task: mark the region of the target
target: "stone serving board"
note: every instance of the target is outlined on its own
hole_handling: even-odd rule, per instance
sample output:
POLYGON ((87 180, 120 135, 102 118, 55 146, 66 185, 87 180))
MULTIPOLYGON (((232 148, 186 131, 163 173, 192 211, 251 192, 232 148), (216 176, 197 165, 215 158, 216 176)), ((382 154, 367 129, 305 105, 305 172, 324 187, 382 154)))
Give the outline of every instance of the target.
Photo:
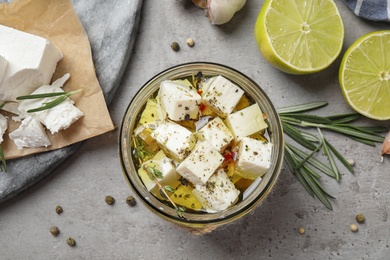
MULTIPOLYGON (((92 0, 72 0, 76 11, 81 21, 88 36, 90 43, 97 76, 103 91, 107 104, 110 104, 114 96, 129 60, 136 35, 142 6, 142 0, 120 1, 92 0)), ((7 161, 8 173, 0 172, 0 203, 4 202, 31 186, 49 174, 80 148, 83 142, 82 142, 60 149, 13 160, 7 161)), ((9 1, 0 0, 0 2, 11 2, 9 1)))

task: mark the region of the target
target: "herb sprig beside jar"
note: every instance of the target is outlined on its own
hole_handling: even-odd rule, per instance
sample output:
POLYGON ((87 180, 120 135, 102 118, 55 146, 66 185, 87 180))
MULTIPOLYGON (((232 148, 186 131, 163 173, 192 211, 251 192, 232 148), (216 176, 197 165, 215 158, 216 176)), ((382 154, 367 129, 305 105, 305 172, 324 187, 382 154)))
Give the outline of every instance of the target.
POLYGON ((148 160, 151 156, 150 152, 146 150, 144 145, 142 139, 133 135, 132 138, 133 141, 134 155, 147 173, 150 179, 154 181, 159 188, 160 193, 162 197, 166 198, 176 211, 178 217, 184 219, 183 213, 187 210, 183 207, 176 205, 170 197, 169 198, 168 192, 172 193, 174 192, 174 188, 168 185, 163 186, 159 181, 158 178, 162 178, 163 174, 159 170, 154 167, 147 166, 143 163, 148 160))
POLYGON ((379 126, 358 126, 351 123, 362 117, 356 113, 342 114, 324 117, 305 113, 305 112, 323 107, 329 104, 325 101, 321 101, 282 108, 277 110, 281 120, 284 132, 288 136, 297 143, 310 151, 308 153, 285 141, 285 160, 291 172, 294 174, 305 189, 312 197, 317 197, 327 208, 331 209, 333 208, 328 198, 335 199, 332 195, 329 194, 321 184, 319 180, 321 173, 325 174, 339 181, 341 177, 335 159, 339 160, 349 172, 354 173, 353 169, 349 163, 325 137, 321 130, 327 130, 344 135, 352 139, 365 144, 373 146, 377 143, 382 143, 385 138, 378 133, 389 131, 387 128, 379 126), (327 164, 323 163, 312 156, 322 150, 329 163, 327 164), (312 128, 317 129, 319 136, 313 134, 302 130, 302 128, 312 128))

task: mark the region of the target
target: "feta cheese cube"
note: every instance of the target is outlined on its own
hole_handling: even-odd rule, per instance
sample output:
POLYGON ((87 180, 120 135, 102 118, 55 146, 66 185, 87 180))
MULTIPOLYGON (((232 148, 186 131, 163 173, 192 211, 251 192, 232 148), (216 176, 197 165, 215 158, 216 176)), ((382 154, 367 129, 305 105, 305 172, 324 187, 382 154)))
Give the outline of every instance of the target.
POLYGON ((0 33, 1 37, 0 46, 0 54, 8 61, 8 65, 5 71, 3 79, 0 85, 0 100, 8 100, 15 101, 16 96, 28 95, 41 85, 49 84, 58 62, 63 56, 59 49, 46 39, 41 37, 20 31, 6 26, 0 25, 0 33))
POLYGON ((157 178, 161 185, 164 186, 168 185, 174 187, 178 185, 178 176, 176 172, 175 167, 171 159, 166 156, 161 149, 153 158, 152 160, 149 160, 144 163, 139 170, 138 173, 142 180, 145 186, 149 191, 158 196, 159 194, 159 188, 154 179, 150 177, 144 167, 149 167, 160 172, 163 178, 157 178))
POLYGON ((221 76, 217 76, 211 83, 206 92, 203 96, 203 102, 211 108, 213 112, 222 118, 226 118, 233 110, 243 95, 244 91, 236 85, 232 83, 232 82, 221 76))
POLYGON ((264 143, 261 141, 247 137, 245 137, 240 141, 239 145, 238 158, 236 166, 236 171, 245 178, 250 179, 255 179, 260 176, 263 176, 271 166, 272 143, 264 143))
POLYGON ((205 185, 196 185, 193 193, 195 196, 206 210, 211 213, 221 211, 226 209, 232 205, 236 202, 240 192, 234 185, 229 178, 225 173, 223 169, 219 169, 218 171, 211 176, 205 185))
POLYGON ((32 117, 30 116, 23 120, 20 126, 15 130, 8 135, 14 142, 20 151, 23 147, 31 148, 42 147, 46 147, 51 145, 51 143, 47 136, 45 131, 41 123, 32 117))
MULTIPOLYGON (((21 101, 18 107, 19 112, 20 111, 21 115, 26 117, 31 115, 49 129, 52 134, 56 133, 61 130, 67 129, 75 122, 85 114, 72 104, 75 104, 69 97, 64 101, 58 105, 54 107, 47 110, 40 111, 32 113, 27 113, 28 110, 40 107, 45 103, 53 100, 57 97, 46 97, 48 98, 36 99, 29 99, 21 101)), ((69 78, 69 74, 65 74, 63 77, 58 79, 51 85, 44 85, 40 87, 30 94, 40 94, 45 93, 64 92, 61 88, 65 81, 69 78)))
POLYGON ((241 140, 242 138, 250 135, 260 131, 268 127, 265 121, 264 121, 262 112, 257 104, 254 104, 250 106, 229 115, 226 121, 227 125, 234 134, 236 140, 241 140))
POLYGON ((0 114, 0 145, 3 141, 3 136, 5 132, 8 127, 8 123, 7 119, 4 115, 0 114))
POLYGON ((198 142, 193 150, 189 156, 177 167, 176 171, 183 177, 195 185, 204 185, 212 174, 214 173, 224 160, 223 156, 207 141, 198 142))
POLYGON ((196 140, 191 131, 180 125, 172 122, 166 122, 168 123, 160 124, 152 133, 152 137, 155 138, 160 147, 164 150, 164 152, 176 161, 180 162, 189 155, 192 149, 196 145, 196 140))
POLYGON ((234 138, 233 134, 231 132, 228 127, 224 124, 221 118, 217 117, 212 120, 213 121, 208 122, 205 126, 200 129, 199 133, 200 133, 205 137, 203 138, 207 139, 221 154, 229 144, 234 138))
POLYGON ((171 120, 178 121, 189 119, 193 119, 197 118, 199 110, 199 106, 201 102, 201 97, 191 85, 191 84, 188 80, 184 81, 180 81, 164 80, 160 85, 160 89, 158 95, 162 108, 167 112, 168 116, 171 120))
POLYGON ((0 54, 0 85, 4 77, 5 71, 8 65, 8 61, 2 56, 0 54))

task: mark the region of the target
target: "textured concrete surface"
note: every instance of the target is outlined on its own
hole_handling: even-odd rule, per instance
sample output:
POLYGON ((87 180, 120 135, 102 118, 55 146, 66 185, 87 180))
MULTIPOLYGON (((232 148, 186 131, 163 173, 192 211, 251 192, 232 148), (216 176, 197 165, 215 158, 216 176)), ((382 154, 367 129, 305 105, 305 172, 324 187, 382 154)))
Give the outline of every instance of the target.
MULTIPOLYGON (((29 189, 0 206, 0 259, 388 259, 390 242, 389 211, 390 157, 380 161, 379 152, 380 146, 370 147, 331 133, 325 133, 329 140, 348 158, 355 159, 355 175, 343 171, 340 183, 323 176, 322 182, 329 192, 336 197, 333 211, 328 210, 317 200, 310 197, 292 174, 285 167, 274 190, 260 207, 239 221, 202 236, 196 236, 152 214, 140 203, 130 208, 125 202, 126 197, 132 194, 121 171, 117 150, 118 131, 86 141, 79 151, 61 165, 57 170, 29 189), (366 216, 366 222, 359 225, 359 231, 354 233, 348 228, 359 212, 366 216), (49 232, 50 226, 59 226, 61 234, 54 238, 49 232), (108 206, 103 199, 107 195, 112 195, 116 200, 114 205, 108 206), (67 237, 73 237, 77 243, 76 247, 69 247, 66 243, 67 237), (61 205, 65 211, 59 216, 55 213, 55 205, 61 205), (296 230, 301 226, 305 228, 305 235, 300 235, 296 230)), ((318 113, 326 115, 351 111, 343 98, 338 85, 337 75, 340 58, 325 71, 309 76, 293 76, 284 74, 268 64, 259 53, 253 35, 253 28, 258 12, 264 1, 260 0, 249 1, 230 23, 219 27, 210 25, 202 11, 193 6, 189 0, 163 1, 151 0, 143 3, 140 25, 133 52, 119 89, 110 107, 114 122, 119 125, 127 105, 136 92, 150 77, 172 65, 192 61, 213 61, 236 68, 251 77, 262 86, 277 107, 311 101, 326 100, 330 105, 318 113), (171 51, 170 43, 176 41, 182 46, 178 53, 171 51), (191 49, 184 43, 189 36, 195 40, 195 46, 191 49)), ((336 1, 345 23, 345 45, 343 51, 357 38, 367 32, 389 28, 388 24, 368 22, 354 16, 342 1, 336 1)), ((363 119, 362 123, 378 123, 363 119)))

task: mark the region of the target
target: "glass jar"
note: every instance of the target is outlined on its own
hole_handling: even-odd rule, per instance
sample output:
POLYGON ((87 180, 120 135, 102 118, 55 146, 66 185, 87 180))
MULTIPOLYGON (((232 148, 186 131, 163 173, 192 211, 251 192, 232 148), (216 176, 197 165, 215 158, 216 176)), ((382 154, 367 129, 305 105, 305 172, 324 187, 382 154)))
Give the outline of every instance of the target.
POLYGON ((174 66, 158 74, 145 83, 131 101, 126 111, 121 124, 119 144, 119 151, 122 167, 125 177, 133 191, 148 209, 162 218, 179 225, 195 230, 209 230, 219 226, 236 220, 242 217, 248 213, 261 203, 267 196, 274 186, 280 173, 283 161, 284 142, 281 124, 277 113, 270 100, 262 89, 251 79, 242 73, 232 68, 219 64, 207 62, 193 62, 174 66), (258 185, 246 198, 236 204, 221 212, 215 213, 207 213, 203 212, 197 213, 183 212, 184 218, 179 218, 175 209, 163 203, 152 195, 145 187, 137 172, 136 163, 135 159, 132 153, 132 135, 141 114, 149 97, 157 92, 161 82, 168 79, 172 80, 195 75, 199 72, 206 76, 216 76, 220 75, 228 79, 243 89, 247 95, 253 99, 267 116, 268 129, 270 140, 273 145, 272 149, 271 166, 258 185))

